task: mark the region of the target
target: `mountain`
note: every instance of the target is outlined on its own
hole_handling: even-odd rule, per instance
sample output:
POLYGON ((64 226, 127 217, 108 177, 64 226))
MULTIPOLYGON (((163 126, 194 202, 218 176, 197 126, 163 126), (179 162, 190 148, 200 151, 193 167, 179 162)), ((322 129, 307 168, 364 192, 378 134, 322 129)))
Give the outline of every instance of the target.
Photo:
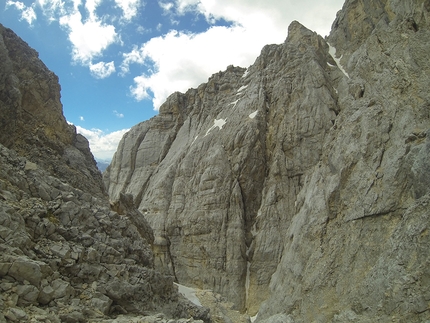
POLYGON ((286 41, 279 45, 267 45, 253 64, 247 69, 231 66, 209 78, 208 82, 186 92, 172 94, 161 107, 159 115, 132 128, 123 138, 103 179, 111 201, 117 201, 122 194, 131 194, 137 207, 154 231, 154 264, 156 269, 173 277, 179 284, 216 291, 234 303, 234 308, 253 316, 258 314, 256 322, 423 322, 430 320, 429 293, 430 141, 430 95, 428 89, 430 70, 428 55, 430 51, 430 2, 426 0, 347 0, 333 23, 330 35, 325 39, 295 21, 290 25, 286 41))
POLYGON ((210 322, 209 309, 197 306, 181 296, 172 278, 154 269, 153 232, 143 215, 133 206, 133 198, 129 195, 121 195, 113 211, 102 183, 102 176, 89 149, 88 141, 66 122, 62 112, 58 79, 39 59, 36 51, 32 49, 11 30, 0 25, 0 254, 0 322, 127 322, 140 320, 175 323, 180 322, 210 322))
POLYGON ((0 143, 39 164, 43 165, 51 174, 62 178, 78 188, 85 189, 96 195, 105 195, 101 174, 97 169, 86 138, 76 132, 75 127, 67 124, 62 112, 62 105, 60 101, 60 87, 57 76, 53 73, 39 60, 37 52, 20 39, 11 30, 1 27, 2 40, 0 47, 1 84, 0 93, 0 143))
POLYGON ((97 167, 100 171, 101 172, 103 173, 110 164, 111 161, 109 159, 108 161, 104 160, 98 160, 96 161, 97 167))

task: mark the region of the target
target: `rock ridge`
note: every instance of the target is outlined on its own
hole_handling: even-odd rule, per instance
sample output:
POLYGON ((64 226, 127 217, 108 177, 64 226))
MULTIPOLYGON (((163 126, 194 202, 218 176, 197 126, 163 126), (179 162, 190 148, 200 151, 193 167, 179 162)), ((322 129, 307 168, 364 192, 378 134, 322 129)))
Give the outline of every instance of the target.
POLYGON ((0 90, 0 126, 2 130, 0 134, 0 143, 8 148, 13 149, 33 162, 42 166, 53 174, 66 180, 74 186, 99 195, 106 194, 103 186, 101 173, 97 169, 94 159, 90 151, 87 139, 81 135, 76 133, 75 127, 67 124, 62 112, 62 105, 60 99, 60 87, 57 76, 46 67, 43 62, 39 60, 37 52, 31 48, 11 30, 0 25, 0 60, 1 72, 0 79, 2 86, 0 90))
POLYGON ((155 267, 174 276, 180 284, 214 290, 233 302, 238 310, 257 316, 256 322, 403 322, 424 322, 430 318, 428 287, 428 239, 429 160, 430 98, 427 88, 430 68, 426 53, 429 48, 429 9, 429 1, 369 1, 347 0, 333 23, 330 35, 324 39, 295 21, 290 25, 287 40, 281 45, 266 45, 253 65, 246 69, 230 66, 226 71, 215 74, 196 89, 171 95, 162 106, 159 115, 132 128, 124 137, 103 179, 113 202, 123 193, 132 194, 138 207, 154 231, 156 247, 155 267))

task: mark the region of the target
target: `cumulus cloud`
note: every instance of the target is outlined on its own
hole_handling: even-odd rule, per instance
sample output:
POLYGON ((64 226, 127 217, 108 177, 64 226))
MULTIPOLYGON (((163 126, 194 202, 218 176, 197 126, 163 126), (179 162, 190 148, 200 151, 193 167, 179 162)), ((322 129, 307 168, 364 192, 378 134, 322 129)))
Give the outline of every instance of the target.
POLYGON ((115 72, 115 66, 113 61, 107 63, 105 62, 101 62, 94 64, 90 63, 89 67, 92 75, 97 78, 102 79, 108 77, 113 73, 115 72))
MULTIPOLYGON (((97 16, 97 8, 104 0, 88 0, 84 1, 84 5, 86 17, 83 17, 81 12, 83 4, 81 0, 35 0, 30 6, 26 6, 23 2, 18 1, 8 0, 6 3, 6 8, 12 6, 21 12, 21 19, 25 20, 31 25, 37 18, 35 9, 36 5, 50 22, 58 20, 61 26, 67 30, 69 40, 72 45, 72 58, 76 62, 90 67, 90 71, 94 76, 99 77, 105 74, 99 74, 100 68, 104 72, 112 72, 112 64, 102 66, 98 64, 92 65, 91 63, 93 59, 101 56, 103 52, 112 44, 118 42, 119 38, 114 25, 103 22, 103 17, 97 16)), ((116 4, 123 10, 125 19, 129 20, 137 14, 139 5, 141 0, 115 0, 116 4)))
POLYGON ((138 49, 134 48, 132 52, 125 54, 123 63, 121 67, 122 71, 127 71, 131 63, 144 64, 152 64, 154 69, 153 73, 140 75, 134 78, 135 85, 131 87, 131 94, 138 100, 150 98, 153 93, 153 103, 156 110, 162 104, 168 95, 175 91, 185 91, 189 88, 207 80, 208 76, 217 71, 224 70, 229 64, 247 66, 254 60, 263 45, 253 41, 253 35, 239 25, 232 28, 220 26, 214 26, 204 33, 196 34, 190 34, 176 31, 172 31, 161 37, 153 38, 138 49))
POLYGON ((144 56, 136 45, 134 45, 132 51, 128 53, 123 53, 123 61, 120 67, 122 76, 128 73, 129 73, 130 69, 129 67, 131 63, 144 64, 145 60, 145 56, 144 56))
POLYGON ((35 20, 37 19, 37 16, 34 7, 35 7, 35 3, 34 2, 31 6, 27 6, 22 2, 18 1, 14 1, 8 0, 6 3, 6 8, 9 7, 14 7, 21 12, 21 20, 25 20, 29 25, 32 25, 35 20))
POLYGON ((139 8, 141 5, 141 1, 139 0, 115 0, 116 5, 123 11, 123 18, 128 21, 130 20, 137 15, 139 8))
POLYGON ((111 160, 114 154, 117 149, 119 142, 123 136, 129 129, 123 129, 118 131, 107 133, 99 129, 86 129, 80 126, 76 126, 77 132, 81 134, 87 138, 89 142, 91 151, 97 160, 111 160))
POLYGON ((120 113, 116 110, 113 110, 113 114, 114 113, 116 117, 121 118, 125 117, 124 116, 124 114, 120 113))
POLYGON ((85 121, 84 117, 82 116, 80 116, 79 119, 81 121, 85 121))
POLYGON ((286 29, 292 20, 298 20, 307 27, 318 32, 323 36, 329 33, 330 26, 326 23, 334 20, 333 12, 340 10, 344 0, 328 0, 324 1, 306 0, 297 1, 295 0, 267 0, 263 1, 257 0, 223 0, 211 1, 189 0, 175 0, 175 6, 178 12, 181 13, 193 11, 204 15, 208 21, 212 22, 221 19, 240 24, 246 28, 253 28, 253 26, 264 30, 266 27, 258 23, 258 17, 262 17, 269 18, 273 25, 280 29, 286 29))
POLYGON ((62 16, 67 14, 68 11, 72 12, 76 10, 79 4, 74 1, 70 2, 62 0, 37 0, 37 2, 40 7, 42 11, 44 16, 50 21, 54 21, 58 20, 58 17, 62 16))
POLYGON ((334 12, 339 9, 343 0, 331 0, 327 1, 303 0, 299 3, 289 0, 268 0, 263 2, 255 0, 227 0, 211 1, 189 0, 176 0, 172 2, 159 2, 160 7, 170 14, 181 15, 192 12, 203 15, 209 23, 213 23, 221 19, 230 22, 230 26, 213 26, 204 32, 200 33, 190 33, 174 30, 162 36, 151 39, 139 47, 135 46, 130 52, 123 54, 123 61, 121 65, 121 74, 129 73, 131 63, 148 66, 148 71, 134 78, 134 85, 130 86, 131 94, 138 100, 152 98, 154 109, 158 110, 169 94, 175 91, 185 91, 191 87, 195 87, 207 80, 208 76, 220 70, 224 70, 230 64, 246 67, 253 63, 264 45, 272 43, 281 43, 286 39, 288 26, 292 20, 298 19, 309 28, 315 30, 323 35, 328 33, 330 27, 326 22, 334 20, 334 12))
MULTIPOLYGON (((84 64, 89 64, 95 57, 99 57, 108 46, 118 41, 118 37, 114 26, 106 24, 96 18, 94 11, 90 11, 90 18, 83 22, 81 13, 78 10, 74 13, 60 18, 60 24, 68 29, 69 33, 69 39, 73 47, 72 56, 74 61, 84 64)), ((89 6, 87 1, 87 8, 94 9, 89 6)))

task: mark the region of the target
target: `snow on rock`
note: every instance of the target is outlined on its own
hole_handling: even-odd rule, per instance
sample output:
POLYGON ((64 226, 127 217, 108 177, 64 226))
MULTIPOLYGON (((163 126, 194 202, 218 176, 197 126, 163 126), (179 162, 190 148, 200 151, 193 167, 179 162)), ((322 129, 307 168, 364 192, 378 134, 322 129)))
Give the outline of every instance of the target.
POLYGON ((242 94, 240 92, 247 88, 249 86, 247 85, 243 85, 245 86, 241 86, 237 91, 237 95, 242 94))
POLYGON ((329 47, 329 53, 332 57, 333 59, 336 63, 338 67, 343 73, 343 74, 349 78, 350 78, 348 74, 343 67, 340 62, 342 55, 340 58, 336 58, 336 48, 332 46, 328 43, 327 43, 329 47))
POLYGON ((240 99, 238 99, 230 103, 231 106, 232 104, 234 109, 237 103, 240 99))
POLYGON ((198 306, 202 306, 202 304, 200 302, 200 301, 196 295, 196 290, 192 288, 188 287, 175 283, 174 283, 178 288, 178 292, 180 293, 186 298, 193 303, 198 306))
POLYGON ((226 124, 226 120, 224 119, 216 119, 214 120, 214 124, 211 128, 210 127, 207 131, 205 135, 206 136, 208 135, 211 130, 217 127, 221 130, 224 125, 226 124))
POLYGON ((253 117, 254 119, 258 112, 258 110, 254 112, 250 114, 249 113, 249 118, 253 119, 253 117))
POLYGON ((195 140, 196 141, 198 137, 198 134, 194 139, 192 143, 191 144, 191 145, 194 144, 195 140))

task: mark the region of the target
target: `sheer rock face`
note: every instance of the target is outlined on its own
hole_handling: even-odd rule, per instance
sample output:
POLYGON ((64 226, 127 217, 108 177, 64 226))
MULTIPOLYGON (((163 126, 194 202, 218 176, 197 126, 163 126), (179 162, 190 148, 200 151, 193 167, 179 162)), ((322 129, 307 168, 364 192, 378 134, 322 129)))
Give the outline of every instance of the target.
POLYGON ((271 45, 264 48, 261 56, 249 70, 232 67, 211 77, 207 83, 184 94, 175 93, 161 108, 160 115, 133 128, 123 139, 105 178, 111 198, 115 200, 120 192, 132 193, 160 240, 170 247, 156 255, 159 265, 174 274, 180 283, 213 289, 235 301, 237 308, 255 311, 268 294, 267 286, 282 254, 283 236, 295 211, 294 198, 300 189, 303 174, 316 164, 320 158, 323 138, 333 125, 337 109, 337 97, 334 88, 326 82, 333 70, 325 63, 331 60, 325 40, 295 22, 290 28, 290 36, 283 46, 271 45))
POLYGON ((169 97, 157 116, 132 128, 123 138, 104 179, 111 199, 116 200, 121 192, 133 194, 138 207, 153 228, 159 247, 155 256, 156 266, 174 275, 181 284, 212 289, 234 301, 237 308, 253 315, 259 311, 258 319, 273 323, 280 317, 296 322, 368 322, 382 320, 420 322, 429 318, 429 243, 430 125, 429 64, 430 40, 428 1, 347 1, 334 22, 330 36, 325 40, 296 22, 292 22, 285 44, 266 46, 255 63, 246 70, 230 66, 226 71, 215 74, 204 84, 183 94, 176 93, 169 97))
POLYGON ((62 105, 60 101, 60 87, 57 76, 52 72, 39 60, 37 51, 33 50, 11 30, 0 25, 0 143, 9 148, 13 149, 33 162, 47 169, 54 175, 60 177, 76 187, 100 196, 105 194, 101 174, 97 169, 94 159, 90 151, 87 139, 76 132, 74 126, 68 125, 62 113, 62 105))

